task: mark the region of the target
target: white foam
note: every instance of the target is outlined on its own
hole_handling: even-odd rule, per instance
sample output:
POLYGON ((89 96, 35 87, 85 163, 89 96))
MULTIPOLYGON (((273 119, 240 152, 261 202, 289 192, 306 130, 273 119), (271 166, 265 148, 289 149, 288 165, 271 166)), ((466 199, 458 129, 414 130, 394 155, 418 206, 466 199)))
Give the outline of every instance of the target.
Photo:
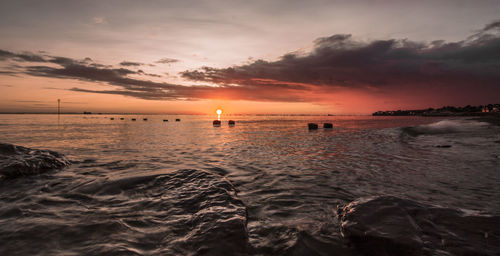
POLYGON ((450 120, 444 120, 429 124, 412 127, 409 128, 411 132, 419 134, 441 134, 450 133, 467 132, 471 132, 481 128, 489 124, 488 123, 480 122, 465 120, 458 120, 452 119, 450 120))

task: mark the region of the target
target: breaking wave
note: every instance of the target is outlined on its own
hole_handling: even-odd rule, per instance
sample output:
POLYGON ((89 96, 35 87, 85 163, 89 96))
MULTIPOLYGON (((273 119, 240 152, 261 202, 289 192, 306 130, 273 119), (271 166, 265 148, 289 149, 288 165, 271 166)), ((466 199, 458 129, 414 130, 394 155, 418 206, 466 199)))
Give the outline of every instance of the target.
POLYGON ((487 125, 487 123, 468 120, 444 120, 433 123, 411 127, 402 128, 404 133, 414 136, 422 135, 445 134, 450 133, 471 132, 487 125))

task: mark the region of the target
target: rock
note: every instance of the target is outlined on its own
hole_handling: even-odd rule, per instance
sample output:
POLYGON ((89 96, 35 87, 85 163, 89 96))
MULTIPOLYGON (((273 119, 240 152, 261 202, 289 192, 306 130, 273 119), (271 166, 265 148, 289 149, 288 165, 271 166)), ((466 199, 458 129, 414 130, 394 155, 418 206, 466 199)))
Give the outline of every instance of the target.
POLYGON ((181 119, 177 119, 174 121, 179 122, 181 121, 181 119))
POLYGON ((13 144, 0 143, 0 176, 7 178, 14 178, 22 176, 34 175, 53 170, 60 169, 71 164, 62 154, 53 151, 32 149, 20 146, 12 145, 13 144))
POLYGON ((221 125, 221 121, 219 120, 214 120, 213 122, 213 126, 220 126, 221 125))
POLYGON ((328 129, 329 129, 333 128, 333 124, 331 123, 324 123, 323 126, 323 128, 328 129))
POLYGON ((228 123, 229 126, 234 126, 235 125, 235 121, 233 120, 229 120, 228 123))
POLYGON ((308 129, 310 130, 314 130, 318 129, 318 124, 314 123, 308 123, 308 129))
MULTIPOLYGON (((211 172, 188 169, 173 171, 157 171, 153 174, 139 173, 135 176, 123 176, 119 175, 96 179, 75 186, 71 185, 55 193, 45 192, 41 195, 35 195, 21 204, 8 204, 0 206, 0 213, 2 217, 0 237, 0 255, 250 255, 250 249, 247 228, 247 210, 242 201, 237 198, 235 189, 229 181, 221 176, 211 172), (14 216, 7 220, 5 216, 14 216)), ((65 185, 58 182, 59 189, 65 185)))
MULTIPOLYGON (((98 198, 119 197, 125 201, 115 200, 111 202, 107 202, 102 206, 107 209, 106 216, 102 216, 106 221, 117 219, 124 223, 133 223, 134 229, 121 229, 122 234, 108 234, 100 241, 103 245, 114 244, 122 237, 133 237, 132 241, 143 241, 153 250, 144 254, 169 255, 235 255, 244 254, 249 251, 246 206, 237 197, 233 186, 226 178, 214 173, 200 170, 184 169, 162 174, 124 178, 111 181, 96 182, 79 188, 77 192, 98 198), (137 231, 152 230, 165 230, 165 233, 146 233, 137 231), (124 205, 139 211, 123 211, 124 205)), ((86 221, 90 220, 97 221, 89 216, 85 216, 86 221)), ((103 235, 110 232, 102 229, 103 235)))
POLYGON ((500 255, 500 216, 471 215, 461 210, 444 208, 426 205, 408 200, 390 196, 385 196, 356 200, 339 210, 339 216, 341 223, 341 231, 343 236, 353 243, 356 248, 365 255, 485 255, 500 255))
POLYGON ((449 145, 436 145, 437 148, 450 148, 453 146, 449 145))

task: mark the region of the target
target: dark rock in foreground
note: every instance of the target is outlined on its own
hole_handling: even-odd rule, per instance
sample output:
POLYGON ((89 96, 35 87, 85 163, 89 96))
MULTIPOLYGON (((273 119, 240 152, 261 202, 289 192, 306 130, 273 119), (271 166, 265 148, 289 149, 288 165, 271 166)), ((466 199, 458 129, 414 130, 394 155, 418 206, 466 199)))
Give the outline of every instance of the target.
POLYGON ((351 241, 356 248, 365 255, 500 255, 500 216, 494 216, 472 215, 460 210, 436 207, 422 204, 412 201, 389 196, 356 200, 339 211, 342 235, 351 241))
MULTIPOLYGON (((83 185, 66 187, 61 195, 65 198, 64 203, 47 205, 47 199, 41 202, 35 200, 24 206, 30 209, 36 207, 37 211, 26 211, 21 219, 17 215, 2 224, 0 255, 11 255, 15 252, 19 255, 248 255, 248 239, 246 206, 236 196, 236 192, 232 184, 220 175, 205 171, 184 169, 158 174, 100 179, 83 185), (40 222, 40 213, 43 213, 44 221, 40 222)), ((5 208, 0 207, 0 216, 6 215, 5 208)))
POLYGON ((34 175, 46 172, 52 170, 60 169, 70 164, 69 160, 66 159, 63 154, 48 150, 42 150, 32 149, 20 146, 12 145, 13 144, 0 143, 0 176, 7 178, 14 178, 22 176, 34 175))

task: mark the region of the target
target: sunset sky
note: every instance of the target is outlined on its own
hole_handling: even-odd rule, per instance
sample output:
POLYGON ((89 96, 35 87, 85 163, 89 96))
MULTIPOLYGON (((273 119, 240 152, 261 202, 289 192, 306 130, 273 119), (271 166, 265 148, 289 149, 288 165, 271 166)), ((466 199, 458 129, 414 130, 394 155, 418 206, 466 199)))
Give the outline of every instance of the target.
POLYGON ((59 97, 64 112, 202 113, 211 113, 219 106, 228 114, 256 113, 289 114, 365 114, 380 110, 437 107, 445 105, 476 105, 500 102, 500 0, 464 1, 460 0, 404 1, 375 0, 357 1, 192 1, 51 1, 6 0, 0 2, 0 112, 54 112, 59 97))

